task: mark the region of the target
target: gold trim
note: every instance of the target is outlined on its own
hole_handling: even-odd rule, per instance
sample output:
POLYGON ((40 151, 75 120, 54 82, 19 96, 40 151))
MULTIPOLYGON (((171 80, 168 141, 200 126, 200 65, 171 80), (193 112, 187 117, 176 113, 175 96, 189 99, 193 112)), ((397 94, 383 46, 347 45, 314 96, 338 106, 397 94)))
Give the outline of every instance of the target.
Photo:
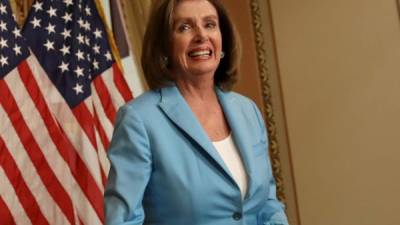
POLYGON ((399 15, 399 20, 400 18, 400 0, 397 0, 396 3, 397 3, 397 7, 399 15))
POLYGON ((272 95, 270 80, 271 76, 267 61, 267 52, 265 48, 264 40, 264 35, 262 31, 262 21, 260 13, 260 8, 258 0, 251 0, 250 5, 251 7, 252 21, 254 29, 257 57, 262 89, 263 99, 264 106, 263 111, 267 125, 269 141, 271 162, 274 176, 276 181, 277 191, 277 195, 279 199, 284 203, 286 203, 286 200, 284 192, 284 186, 281 167, 281 163, 279 153, 279 145, 277 135, 277 129, 273 112, 273 107, 271 99, 272 95))
POLYGON ((19 26, 22 27, 26 18, 27 17, 31 6, 34 0, 10 0, 10 4, 14 14, 16 18, 16 20, 19 26))

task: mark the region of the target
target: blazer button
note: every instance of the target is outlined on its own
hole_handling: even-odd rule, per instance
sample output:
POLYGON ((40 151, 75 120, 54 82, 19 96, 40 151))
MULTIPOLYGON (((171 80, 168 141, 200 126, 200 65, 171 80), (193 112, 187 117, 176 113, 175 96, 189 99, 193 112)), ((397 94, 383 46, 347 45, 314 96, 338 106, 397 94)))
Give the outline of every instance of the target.
POLYGON ((242 216, 242 214, 238 212, 234 212, 236 213, 233 213, 232 218, 237 221, 240 220, 241 220, 242 216))

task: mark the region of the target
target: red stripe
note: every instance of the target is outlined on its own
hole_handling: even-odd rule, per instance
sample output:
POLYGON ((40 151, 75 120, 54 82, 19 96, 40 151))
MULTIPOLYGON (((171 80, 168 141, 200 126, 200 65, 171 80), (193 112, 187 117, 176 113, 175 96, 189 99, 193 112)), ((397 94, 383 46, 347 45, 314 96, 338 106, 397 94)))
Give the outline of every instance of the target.
POLYGON ((117 88, 120 93, 123 97, 125 101, 126 102, 134 98, 131 91, 122 73, 117 64, 114 63, 113 65, 113 69, 114 81, 117 88))
POLYGON ((67 163, 73 175, 102 222, 104 221, 103 204, 102 199, 103 195, 90 172, 72 144, 59 125, 53 118, 44 98, 36 82, 29 78, 33 76, 27 63, 25 61, 18 66, 21 77, 29 92, 32 98, 35 96, 36 107, 42 117, 47 129, 48 129, 50 136, 57 148, 60 154, 67 163))
POLYGON ((76 106, 72 109, 72 111, 79 124, 82 129, 86 134, 89 140, 92 144, 97 153, 97 146, 95 133, 94 120, 93 116, 87 107, 85 103, 86 102, 82 102, 76 106))
POLYGON ((107 177, 105 172, 102 168, 101 173, 103 186, 105 186, 107 181, 107 177))
POLYGON ((79 224, 81 225, 85 225, 81 219, 80 217, 79 219, 79 224))
POLYGON ((16 223, 8 207, 0 195, 0 216, 2 224, 13 225, 17 224, 16 223))
MULTIPOLYGON (((109 146, 109 141, 104 130, 104 129, 101 124, 95 109, 94 113, 95 125, 97 130, 100 137, 100 139, 105 150, 106 152, 109 146)), ((107 175, 108 173, 108 171, 104 171, 102 167, 101 173, 102 177, 102 182, 104 186, 105 186, 107 179, 106 173, 107 175)))
POLYGON ((107 150, 109 146, 109 141, 105 131, 103 127, 100 122, 98 115, 95 109, 94 113, 94 117, 95 125, 100 137, 100 138, 105 150, 106 149, 107 150))
MULTIPOLYGON (((4 80, 0 80, 0 87, 1 92, 0 97, 0 101, 4 109, 8 115, 25 149, 49 193, 71 223, 73 223, 74 219, 73 209, 71 200, 54 173, 45 158, 39 146, 34 138, 21 113, 19 110, 10 90, 4 80)), ((44 118, 45 120, 49 118, 44 118)))
MULTIPOLYGON (((33 224, 49 224, 49 223, 44 216, 41 211, 35 199, 29 189, 18 168, 8 149, 5 144, 3 139, 0 137, 0 151, 2 158, 1 165, 4 169, 5 173, 14 189, 17 196, 27 215, 33 224)), ((1 84, 4 84, 3 80, 0 80, 0 86, 4 86, 1 84)), ((3 96, 4 92, 0 88, 1 96, 3 96)))
MULTIPOLYGON (((84 163, 81 161, 80 157, 76 157, 79 161, 75 164, 75 168, 76 172, 74 176, 81 188, 84 193, 88 199, 102 223, 104 223, 103 199, 103 195, 92 176, 91 176, 90 172, 88 172, 86 167, 84 163)), ((63 135, 65 135, 64 131, 62 129, 63 135)))
POLYGON ((103 107, 105 113, 108 118, 111 122, 112 123, 114 123, 115 118, 116 114, 116 109, 115 109, 113 104, 112 103, 112 99, 103 80, 102 80, 101 76, 98 76, 97 78, 93 80, 94 86, 99 97, 101 103, 103 107))

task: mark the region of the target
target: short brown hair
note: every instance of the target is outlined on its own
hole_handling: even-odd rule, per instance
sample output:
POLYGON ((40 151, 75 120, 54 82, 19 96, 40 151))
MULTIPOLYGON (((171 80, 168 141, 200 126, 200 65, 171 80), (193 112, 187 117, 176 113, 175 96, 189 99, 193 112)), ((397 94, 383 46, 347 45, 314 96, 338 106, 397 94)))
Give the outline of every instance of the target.
MULTIPOLYGON (((170 70, 168 66, 166 60, 169 55, 170 48, 169 37, 171 36, 172 24, 172 14, 175 7, 181 0, 155 0, 153 3, 144 38, 141 62, 145 78, 151 90, 164 87, 174 81, 170 70)), ((215 74, 214 79, 215 84, 226 91, 231 90, 238 77, 238 72, 241 50, 240 42, 235 28, 225 8, 219 0, 208 0, 216 9, 218 14, 220 27, 222 38, 222 49, 225 54, 218 67, 215 74)))

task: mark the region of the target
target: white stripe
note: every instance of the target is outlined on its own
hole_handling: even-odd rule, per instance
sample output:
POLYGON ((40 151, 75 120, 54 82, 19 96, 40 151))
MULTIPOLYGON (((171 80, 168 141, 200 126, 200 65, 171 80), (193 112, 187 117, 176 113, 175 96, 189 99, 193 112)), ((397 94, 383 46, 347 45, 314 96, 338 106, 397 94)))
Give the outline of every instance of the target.
POLYGON ((101 140, 99 135, 97 131, 96 134, 96 138, 98 146, 98 155, 100 163, 101 166, 103 170, 105 175, 108 176, 109 171, 110 167, 110 163, 107 157, 106 151, 101 140))
MULTIPOLYGON (((98 95, 96 91, 93 91, 92 94, 92 98, 93 102, 96 112, 97 115, 101 125, 106 135, 107 140, 110 141, 112 136, 113 126, 111 122, 106 115, 103 106, 102 106, 98 95)), ((98 146, 98 153, 100 164, 105 174, 108 175, 110 165, 106 152, 105 147, 101 141, 101 139, 96 129, 96 138, 98 146)), ((92 90, 93 90, 94 86, 92 83, 92 90)))
POLYGON ((137 67, 136 62, 134 55, 132 51, 128 51, 130 55, 126 57, 121 59, 123 67, 123 71, 124 77, 126 80, 130 89, 133 93, 134 97, 136 97, 141 94, 145 91, 145 82, 140 74, 140 73, 137 67))
MULTIPOLYGON (((30 191, 35 199, 41 211, 44 216, 50 223, 54 221, 55 224, 69 224, 67 219, 62 212, 58 206, 47 191, 46 187, 43 183, 36 169, 31 160, 26 152, 24 147, 20 141, 18 136, 11 123, 11 121, 7 118, 2 121, 7 127, 11 127, 5 132, 0 134, 6 142, 5 143, 17 166, 30 191)), ((7 114, 2 107, 0 107, 0 114, 7 114)), ((33 119, 39 119, 37 118, 30 118, 33 119)), ((9 77, 10 75, 6 76, 9 77)))
MULTIPOLYGON (((105 111, 100 101, 100 99, 96 91, 93 91, 92 94, 92 98, 94 106, 100 122, 102 126, 105 131, 108 140, 111 140, 113 128, 113 125, 105 113, 105 111)), ((92 88, 94 88, 94 86, 92 83, 92 88)))
POLYGON ((110 94, 114 108, 117 110, 121 105, 125 104, 125 101, 123 97, 117 88, 114 81, 114 75, 113 68, 111 67, 105 71, 98 77, 95 79, 102 79, 106 87, 107 92, 110 94))
POLYGON ((43 153, 48 163, 55 175, 59 180, 64 189, 72 199, 73 203, 73 207, 77 207, 77 212, 80 218, 85 221, 85 224, 101 224, 101 223, 95 211, 75 180, 68 165, 59 153, 49 134, 43 119, 38 111, 37 111, 35 106, 20 79, 19 74, 9 74, 6 78, 7 83, 11 84, 13 88, 11 90, 12 93, 22 114, 25 119, 27 125, 32 132, 35 139, 43 153))
POLYGON ((13 187, 5 173, 2 167, 0 167, 0 178, 1 182, 0 189, 0 195, 2 199, 3 199, 9 210, 14 220, 17 225, 30 225, 31 223, 17 196, 13 187))
MULTIPOLYGON (((101 162, 100 160, 99 162, 99 152, 103 150, 104 150, 104 148, 98 133, 97 129, 94 128, 96 127, 93 127, 94 129, 96 145, 97 148, 96 149, 97 154, 96 161, 99 165, 101 170, 103 170, 103 172, 106 172, 101 162)), ((84 103, 89 110, 93 116, 94 119, 94 104, 93 99, 92 97, 93 93, 92 91, 92 95, 86 98, 84 102, 84 103)), ((100 184, 99 188, 101 192, 104 192, 104 186, 100 184)), ((108 119, 105 120, 108 121, 108 119)), ((95 126, 94 123, 93 126, 95 126)), ((97 111, 96 112, 97 114, 97 111)))
POLYGON ((75 148, 96 182, 98 187, 103 187, 100 171, 100 166, 98 160, 97 152, 95 148, 91 143, 85 132, 81 129, 80 125, 67 104, 56 88, 49 79, 37 60, 35 56, 32 55, 26 59, 37 82, 45 97, 52 112, 67 136, 75 148))
POLYGON ((89 96, 84 100, 84 104, 85 104, 87 109, 88 109, 92 116, 93 114, 94 116, 94 111, 92 98, 91 95, 89 96))

